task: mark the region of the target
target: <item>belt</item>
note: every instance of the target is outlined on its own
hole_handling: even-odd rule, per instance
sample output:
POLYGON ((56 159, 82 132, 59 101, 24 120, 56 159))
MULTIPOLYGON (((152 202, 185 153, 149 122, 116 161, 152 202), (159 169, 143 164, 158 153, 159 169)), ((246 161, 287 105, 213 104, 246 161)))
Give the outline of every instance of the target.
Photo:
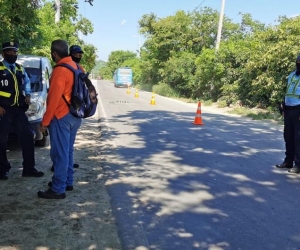
POLYGON ((287 110, 298 110, 299 109, 300 111, 300 105, 295 105, 297 106, 286 106, 284 107, 286 111, 287 110))

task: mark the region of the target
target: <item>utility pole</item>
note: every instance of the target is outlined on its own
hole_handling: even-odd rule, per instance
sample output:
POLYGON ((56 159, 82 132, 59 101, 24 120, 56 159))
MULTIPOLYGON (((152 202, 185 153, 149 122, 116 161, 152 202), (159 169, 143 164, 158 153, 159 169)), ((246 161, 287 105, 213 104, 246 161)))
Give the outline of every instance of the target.
POLYGON ((138 37, 138 56, 140 59, 140 52, 141 54, 140 47, 140 37, 138 37))
MULTIPOLYGON (((61 5, 61 1, 59 0, 55 0, 55 5, 54 3, 53 7, 55 10, 55 23, 58 23, 60 20, 60 15, 61 5)), ((93 6, 93 0, 86 0, 84 1, 88 3, 92 6, 93 6)), ((73 7, 76 9, 78 9, 78 4, 74 4, 73 7)))
POLYGON ((138 57, 140 57, 141 48, 140 50, 141 45, 140 36, 133 35, 134 38, 138 38, 138 48, 137 53, 138 51, 138 57))
POLYGON ((56 9, 55 18, 55 23, 58 23, 60 20, 60 11, 61 5, 60 0, 55 0, 55 11, 56 9))
POLYGON ((226 0, 222 0, 221 10, 220 13, 219 22, 218 31, 216 45, 216 50, 218 50, 219 49, 221 37, 222 29, 224 15, 225 1, 226 0))

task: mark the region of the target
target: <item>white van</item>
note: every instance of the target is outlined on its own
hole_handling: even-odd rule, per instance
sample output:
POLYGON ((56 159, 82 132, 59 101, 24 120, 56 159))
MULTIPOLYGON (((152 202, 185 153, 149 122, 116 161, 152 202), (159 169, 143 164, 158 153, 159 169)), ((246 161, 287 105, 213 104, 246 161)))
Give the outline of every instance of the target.
MULTIPOLYGON (((46 146, 47 137, 42 134, 39 129, 39 125, 42 120, 44 114, 46 109, 46 100, 49 87, 49 80, 52 73, 52 66, 49 59, 46 57, 31 55, 18 55, 17 63, 21 64, 25 69, 29 77, 31 84, 31 103, 27 112, 28 119, 35 134, 35 146, 46 146)), ((2 60, 2 56, 0 56, 0 60, 2 60)))

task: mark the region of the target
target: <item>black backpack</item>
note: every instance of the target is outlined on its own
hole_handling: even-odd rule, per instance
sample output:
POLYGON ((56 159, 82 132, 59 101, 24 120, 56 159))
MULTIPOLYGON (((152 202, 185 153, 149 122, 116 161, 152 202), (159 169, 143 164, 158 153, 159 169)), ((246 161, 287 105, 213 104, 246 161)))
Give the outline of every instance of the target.
POLYGON ((54 67, 60 66, 65 67, 71 70, 74 74, 74 83, 72 88, 71 99, 71 103, 69 104, 66 99, 64 95, 62 96, 65 101, 69 107, 70 111, 70 113, 76 117, 81 118, 86 118, 94 115, 96 111, 97 103, 93 103, 90 98, 89 91, 86 85, 85 81, 88 77, 88 74, 83 73, 78 64, 76 62, 77 68, 78 69, 74 69, 71 65, 63 63, 62 64, 58 64, 54 67))

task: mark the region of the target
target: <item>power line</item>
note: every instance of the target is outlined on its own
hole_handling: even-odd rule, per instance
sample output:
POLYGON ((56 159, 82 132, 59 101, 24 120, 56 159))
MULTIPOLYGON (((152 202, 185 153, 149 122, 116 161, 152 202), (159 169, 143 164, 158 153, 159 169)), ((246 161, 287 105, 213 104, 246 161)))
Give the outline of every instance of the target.
POLYGON ((204 0, 199 4, 201 5, 199 5, 194 9, 196 10, 206 1, 204 0))

